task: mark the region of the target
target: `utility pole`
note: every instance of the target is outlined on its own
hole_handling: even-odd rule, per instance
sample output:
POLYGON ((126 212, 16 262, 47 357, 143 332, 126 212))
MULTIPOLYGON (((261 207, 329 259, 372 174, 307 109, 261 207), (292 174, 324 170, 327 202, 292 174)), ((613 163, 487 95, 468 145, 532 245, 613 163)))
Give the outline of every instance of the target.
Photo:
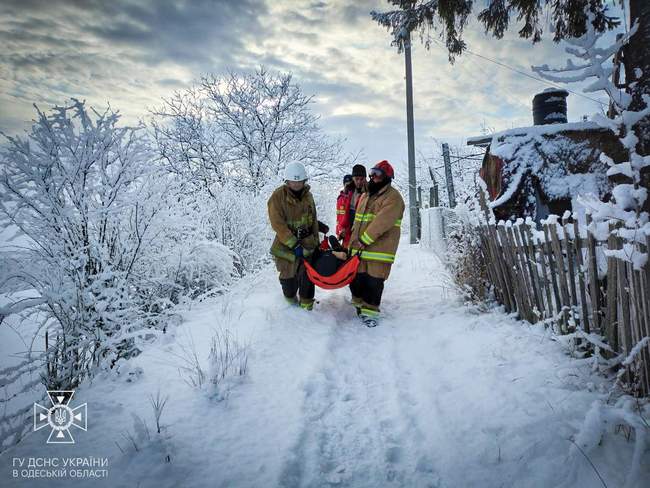
POLYGON ((415 160, 414 133, 413 102, 412 77, 411 50, 411 45, 410 32, 407 31, 404 42, 406 85, 407 132, 408 146, 408 171, 409 193, 410 243, 414 245, 417 241, 418 231, 418 218, 419 214, 417 206, 416 189, 415 160))
POLYGON ((438 206, 437 195, 437 186, 435 186, 430 188, 429 193, 429 208, 433 208, 438 206))
POLYGON ((446 180, 449 200, 449 204, 450 208, 454 208, 456 205, 455 193, 453 183, 453 178, 451 168, 451 164, 449 151, 449 147, 447 143, 443 143, 442 146, 446 180))
POLYGON ((433 186, 430 189, 430 195, 429 199, 431 208, 440 206, 439 205, 438 188, 438 184, 436 179, 435 174, 431 166, 429 166, 429 171, 433 186))

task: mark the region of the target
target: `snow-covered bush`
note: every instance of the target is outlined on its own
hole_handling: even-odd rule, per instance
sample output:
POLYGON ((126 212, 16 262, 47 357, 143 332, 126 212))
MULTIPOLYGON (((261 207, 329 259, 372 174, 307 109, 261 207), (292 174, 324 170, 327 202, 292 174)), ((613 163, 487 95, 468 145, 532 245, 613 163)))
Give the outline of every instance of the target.
POLYGON ((585 418, 576 435, 567 460, 570 462, 571 470, 566 484, 575 483, 582 460, 590 455, 603 444, 603 440, 607 434, 612 434, 620 428, 628 429, 628 441, 630 441, 630 432, 634 432, 631 441, 633 445, 631 458, 621 460, 620 468, 625 470, 625 487, 644 486, 643 477, 643 467, 650 442, 648 438, 648 424, 645 417, 650 410, 649 405, 629 396, 622 396, 614 401, 596 400, 585 414, 585 418))
POLYGON ((228 244, 215 238, 213 220, 215 216, 227 213, 212 206, 215 204, 202 193, 197 194, 186 191, 187 186, 181 183, 175 185, 165 195, 166 204, 153 231, 158 237, 150 243, 138 264, 138 269, 142 274, 146 287, 140 288, 139 292, 161 297, 166 297, 171 305, 181 302, 184 298, 194 299, 207 293, 213 294, 222 292, 232 281, 238 270, 236 265, 241 261, 228 244))
POLYGON ((481 233, 483 228, 470 219, 470 214, 462 207, 457 209, 458 218, 447 229, 447 255, 448 265, 453 281, 467 300, 474 302, 483 302, 488 298, 489 290, 489 283, 486 264, 481 242, 482 237, 481 233))
MULTIPOLYGON (((33 300, 28 313, 44 312, 49 329, 48 370, 46 381, 48 388, 69 388, 75 386, 93 366, 108 357, 130 356, 135 350, 134 339, 157 331, 161 311, 154 312, 133 290, 141 285, 136 265, 153 237, 149 231, 161 210, 159 175, 150 163, 152 153, 138 128, 118 127, 119 115, 109 109, 102 113, 87 109, 82 101, 72 100, 71 105, 55 107, 49 115, 38 110, 38 118, 27 137, 7 137, 7 146, 3 149, 0 182, 4 195, 0 208, 3 225, 16 227, 27 243, 25 252, 29 257, 29 265, 4 279, 18 289, 28 287, 40 295, 33 300)), ((4 314, 21 311, 23 304, 18 303, 5 309, 4 314)))
POLYGON ((174 305, 187 295, 191 298, 227 284, 235 273, 235 256, 226 246, 210 239, 211 230, 205 223, 207 210, 185 196, 183 185, 154 163, 155 157, 142 128, 120 127, 118 114, 109 109, 101 113, 86 107, 83 102, 73 99, 69 105, 55 107, 50 114, 37 110, 38 117, 27 137, 7 137, 1 153, 0 187, 4 196, 0 205, 0 218, 3 226, 15 229, 20 241, 20 260, 2 280, 1 289, 6 292, 30 289, 36 296, 11 303, 0 309, 0 320, 10 314, 19 313, 40 323, 47 333, 44 381, 49 389, 74 388, 94 366, 104 361, 110 366, 121 357, 129 357, 139 351, 137 341, 154 337, 164 330, 174 305))
POLYGON ((272 189, 255 194, 245 188, 237 187, 231 184, 225 184, 212 187, 211 194, 200 193, 196 197, 203 209, 202 221, 208 238, 213 241, 228 248, 234 257, 235 269, 238 277, 259 268, 261 264, 269 261, 269 249, 272 236, 268 220, 266 203, 272 189))

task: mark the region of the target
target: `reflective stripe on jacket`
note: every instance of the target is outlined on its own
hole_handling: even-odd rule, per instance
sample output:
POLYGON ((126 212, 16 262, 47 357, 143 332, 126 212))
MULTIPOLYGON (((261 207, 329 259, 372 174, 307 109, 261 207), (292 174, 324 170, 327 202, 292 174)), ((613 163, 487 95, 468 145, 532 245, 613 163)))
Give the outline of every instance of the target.
POLYGON ((316 209, 309 185, 305 185, 301 197, 297 198, 286 184, 274 190, 267 203, 269 219, 272 227, 276 235, 270 250, 271 254, 279 258, 294 262, 296 258, 293 249, 299 244, 296 236, 297 230, 301 227, 308 228, 312 232, 301 241, 304 256, 310 256, 318 245, 318 225, 316 209))
POLYGON ((400 228, 405 206, 404 202, 399 192, 389 184, 373 195, 365 192, 360 199, 356 210, 354 223, 352 228, 351 247, 353 252, 358 251, 362 242, 365 246, 361 253, 361 260, 374 261, 393 264, 400 237, 400 228))

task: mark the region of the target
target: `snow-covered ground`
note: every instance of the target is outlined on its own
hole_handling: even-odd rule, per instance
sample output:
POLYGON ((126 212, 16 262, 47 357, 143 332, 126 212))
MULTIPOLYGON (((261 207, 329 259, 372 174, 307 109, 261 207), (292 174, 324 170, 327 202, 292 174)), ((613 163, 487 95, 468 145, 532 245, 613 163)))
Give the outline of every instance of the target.
MULTIPOLYGON (((333 292, 316 291, 319 302, 312 313, 285 305, 273 268, 241 281, 231 293, 193 308, 173 335, 147 349, 119 374, 101 376, 77 390, 72 406, 88 402, 88 432, 73 430, 75 445, 46 445, 47 428, 30 434, 21 444, 0 456, 0 486, 220 487, 325 486, 376 487, 590 487, 603 486, 590 462, 571 447, 592 403, 603 397, 604 380, 590 372, 588 364, 572 359, 544 328, 525 325, 498 311, 481 313, 465 308, 445 284, 443 268, 432 254, 403 242, 384 294, 382 323, 376 329, 363 328, 353 312, 346 289, 333 292), (205 369, 214 329, 227 329, 249 347, 248 375, 241 381, 229 381, 227 391, 192 387, 179 375, 180 355, 193 344, 205 369), (90 457, 109 458, 108 479, 14 480, 11 475, 13 457, 90 457), (157 435, 149 394, 170 396, 161 418, 162 434, 157 435)), ((589 458, 609 487, 622 486, 634 445, 612 427, 589 458)), ((648 462, 632 486, 642 486, 650 477, 648 462)))

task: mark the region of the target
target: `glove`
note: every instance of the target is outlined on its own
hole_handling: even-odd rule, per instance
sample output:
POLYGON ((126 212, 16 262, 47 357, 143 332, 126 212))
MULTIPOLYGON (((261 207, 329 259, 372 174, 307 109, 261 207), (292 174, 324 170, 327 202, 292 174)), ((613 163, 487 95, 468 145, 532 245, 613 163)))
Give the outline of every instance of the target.
POLYGON ((307 237, 311 234, 311 230, 305 227, 300 227, 296 232, 296 239, 301 240, 307 237))
POLYGON ((318 226, 320 234, 321 233, 326 234, 329 232, 330 228, 324 223, 320 221, 318 221, 318 226))
POLYGON ((304 257, 303 248, 301 245, 297 245, 293 250, 295 256, 299 258, 304 257))
POLYGON ((341 245, 339 240, 333 236, 329 236, 329 240, 328 238, 329 244, 331 249, 335 251, 343 251, 344 249, 341 245))

